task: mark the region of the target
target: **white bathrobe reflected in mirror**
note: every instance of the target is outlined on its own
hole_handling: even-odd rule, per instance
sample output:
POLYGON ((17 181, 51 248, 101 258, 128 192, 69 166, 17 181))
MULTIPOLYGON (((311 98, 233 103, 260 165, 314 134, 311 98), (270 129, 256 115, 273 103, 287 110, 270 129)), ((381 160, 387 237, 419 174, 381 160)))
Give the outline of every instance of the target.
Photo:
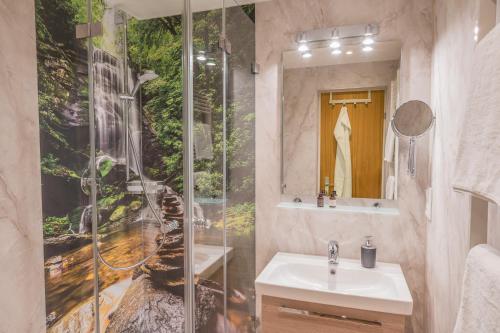
POLYGON ((351 160, 350 145, 351 127, 347 107, 343 106, 341 109, 334 131, 334 136, 336 140, 337 144, 334 180, 334 189, 337 193, 337 196, 341 198, 352 198, 352 177, 351 160))

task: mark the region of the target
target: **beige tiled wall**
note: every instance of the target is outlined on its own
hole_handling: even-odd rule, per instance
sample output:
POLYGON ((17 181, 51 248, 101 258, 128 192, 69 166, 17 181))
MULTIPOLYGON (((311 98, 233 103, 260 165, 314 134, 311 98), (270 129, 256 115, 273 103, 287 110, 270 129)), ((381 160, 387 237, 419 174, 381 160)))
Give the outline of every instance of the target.
MULTIPOLYGON (((262 67, 256 78, 256 249, 257 272, 258 274, 277 251, 283 251, 322 255, 326 255, 326 247, 329 239, 341 240, 342 255, 346 257, 359 257, 359 245, 363 236, 375 232, 380 248, 380 255, 383 260, 400 263, 410 286, 414 300, 414 312, 406 332, 424 332, 426 218, 425 213, 425 189, 429 186, 428 137, 418 143, 418 177, 414 179, 409 178, 404 167, 399 172, 399 205, 401 214, 397 216, 372 216, 365 214, 326 214, 284 210, 276 207, 280 201, 280 101, 279 72, 282 51, 296 47, 294 43, 295 33, 302 31, 339 25, 379 22, 382 30, 381 39, 399 39, 403 41, 401 67, 401 102, 417 98, 430 104, 430 78, 432 43, 432 0, 275 0, 256 4, 256 51, 257 61, 262 67)), ((408 144, 401 141, 399 158, 402 166, 406 165, 408 144)))
POLYGON ((0 332, 35 333, 45 332, 44 280, 40 182, 38 110, 37 109, 37 87, 34 0, 0 0, 0 268, 0 332))

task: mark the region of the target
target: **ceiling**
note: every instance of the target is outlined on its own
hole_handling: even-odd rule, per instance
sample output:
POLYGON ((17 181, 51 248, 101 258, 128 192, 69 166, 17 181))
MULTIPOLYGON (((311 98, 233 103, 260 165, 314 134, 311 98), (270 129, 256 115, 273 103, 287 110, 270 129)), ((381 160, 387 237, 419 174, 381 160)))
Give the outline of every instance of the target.
MULTIPOLYGON (((136 18, 141 20, 179 15, 183 12, 184 4, 184 0, 106 0, 106 4, 112 7, 116 7, 122 10, 128 14, 136 18)), ((197 0, 192 2, 192 8, 193 12, 198 12, 222 8, 222 6, 231 7, 265 1, 263 0, 197 0)))

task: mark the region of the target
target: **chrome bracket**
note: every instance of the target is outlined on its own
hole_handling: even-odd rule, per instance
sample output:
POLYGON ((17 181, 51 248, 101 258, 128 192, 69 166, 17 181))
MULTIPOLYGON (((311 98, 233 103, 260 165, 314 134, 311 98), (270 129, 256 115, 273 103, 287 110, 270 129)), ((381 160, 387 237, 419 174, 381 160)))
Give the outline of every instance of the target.
POLYGON ((76 38, 79 39, 83 39, 95 37, 100 36, 102 36, 103 32, 102 22, 96 22, 94 23, 88 23, 80 24, 76 25, 76 38))
POLYGON ((257 62, 252 62, 251 65, 251 73, 255 75, 260 73, 260 64, 256 63, 257 62))
POLYGON ((230 41, 225 37, 226 36, 220 35, 219 40, 219 48, 224 51, 228 54, 230 55, 232 52, 231 45, 230 41))

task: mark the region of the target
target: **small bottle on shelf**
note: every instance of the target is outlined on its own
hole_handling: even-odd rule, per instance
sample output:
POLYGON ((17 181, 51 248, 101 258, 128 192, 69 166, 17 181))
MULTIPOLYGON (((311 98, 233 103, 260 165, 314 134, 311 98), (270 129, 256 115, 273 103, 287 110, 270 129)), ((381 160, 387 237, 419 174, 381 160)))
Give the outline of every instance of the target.
POLYGON ((317 207, 324 207, 324 196, 323 191, 321 191, 318 196, 317 199, 317 207))
POLYGON ((336 192, 334 189, 334 192, 333 190, 329 199, 329 207, 332 208, 336 208, 336 192))

